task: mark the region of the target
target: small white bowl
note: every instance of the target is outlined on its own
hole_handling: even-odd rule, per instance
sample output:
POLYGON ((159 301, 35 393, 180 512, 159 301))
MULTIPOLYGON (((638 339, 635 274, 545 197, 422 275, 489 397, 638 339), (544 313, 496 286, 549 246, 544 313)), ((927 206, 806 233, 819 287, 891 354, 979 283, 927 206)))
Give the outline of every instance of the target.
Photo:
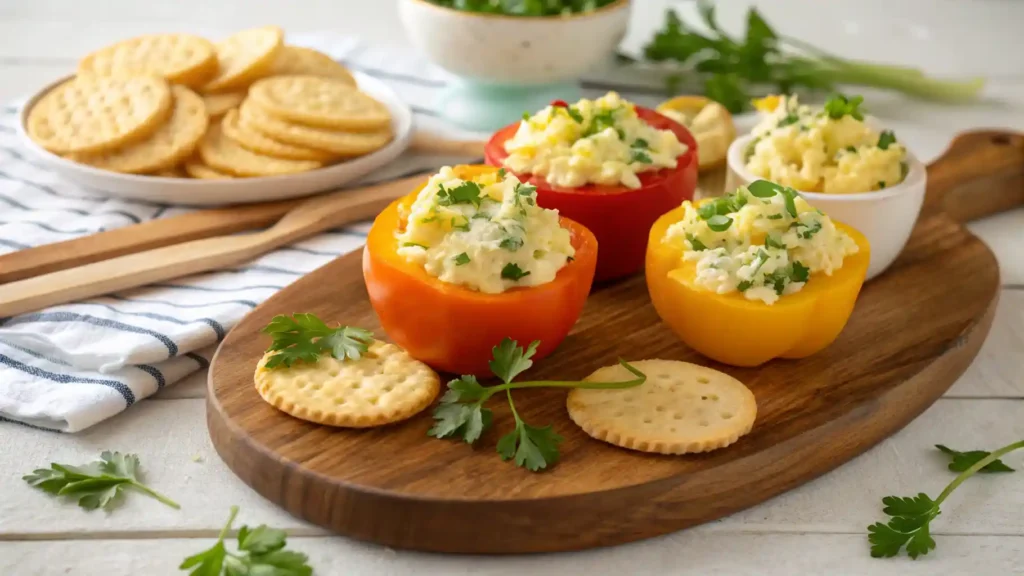
POLYGON ((630 15, 630 0, 621 0, 590 12, 560 16, 538 17, 502 15, 468 12, 436 5, 424 0, 399 0, 399 15, 413 44, 425 52, 429 59, 451 73, 476 82, 509 85, 546 84, 577 77, 611 57, 625 35, 630 15))
MULTIPOLYGON (((925 166, 908 151, 906 159, 909 169, 906 177, 900 184, 877 191, 848 194, 829 194, 799 191, 808 203, 821 210, 832 219, 853 227, 865 235, 871 246, 871 257, 867 274, 868 281, 879 275, 891 265, 906 244, 919 215, 925 194, 927 177, 925 166)), ((734 140, 729 149, 727 159, 728 166, 725 190, 730 191, 760 179, 749 172, 745 166, 744 153, 753 136, 747 135, 734 140)))

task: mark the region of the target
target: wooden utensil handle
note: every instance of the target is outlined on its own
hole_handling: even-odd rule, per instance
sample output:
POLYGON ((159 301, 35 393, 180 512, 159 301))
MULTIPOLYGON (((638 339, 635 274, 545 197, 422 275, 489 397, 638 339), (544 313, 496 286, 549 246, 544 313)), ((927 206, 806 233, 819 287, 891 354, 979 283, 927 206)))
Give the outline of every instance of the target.
POLYGON ((473 140, 451 140, 421 131, 415 131, 409 149, 424 153, 445 154, 462 155, 478 157, 484 155, 485 142, 473 140))
POLYGON ((303 200, 290 200, 270 203, 198 211, 102 232, 87 236, 21 250, 0 256, 0 285, 19 280, 138 252, 212 236, 224 235, 271 225, 303 200))
POLYGON ((372 217, 393 200, 407 193, 424 180, 424 176, 418 175, 358 190, 345 190, 303 201, 270 229, 254 234, 208 238, 136 253, 30 278, 0 286, 0 317, 24 313, 55 305, 88 298, 234 265, 281 246, 329 229, 372 217))
POLYGON ((960 222, 967 222, 1024 205, 1024 134, 997 130, 980 130, 959 134, 951 143, 945 152, 928 166, 928 190, 926 198, 926 208, 941 209, 960 222))

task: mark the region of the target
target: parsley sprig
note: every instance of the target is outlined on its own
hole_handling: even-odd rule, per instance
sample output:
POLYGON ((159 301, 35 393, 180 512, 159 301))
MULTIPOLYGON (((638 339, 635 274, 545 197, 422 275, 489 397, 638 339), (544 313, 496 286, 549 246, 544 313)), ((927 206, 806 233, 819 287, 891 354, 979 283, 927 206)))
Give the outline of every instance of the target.
POLYGON ((473 445, 492 424, 493 412, 484 405, 495 394, 505 392, 515 423, 514 430, 502 436, 497 443, 497 450, 503 460, 513 460, 516 465, 535 472, 553 465, 559 458, 558 444, 564 440, 550 426, 538 427, 525 422, 516 409, 511 392, 515 389, 542 388, 622 389, 642 385, 646 380, 646 375, 621 359, 620 364, 636 377, 628 381, 616 382, 556 381, 513 381, 517 376, 531 367, 539 342, 534 340, 525 348, 519 346, 517 341, 506 338, 492 349, 493 359, 489 362, 490 371, 503 382, 493 386, 482 386, 474 375, 465 375, 448 382, 448 387, 433 415, 435 422, 428 435, 438 438, 458 438, 473 445))
POLYGON ((884 506, 883 512, 891 518, 887 523, 878 522, 868 527, 868 539, 871 545, 871 555, 877 558, 897 556, 903 548, 913 560, 936 548, 936 543, 931 534, 930 522, 940 515, 940 506, 961 484, 976 473, 984 471, 1013 471, 989 467, 997 463, 1002 464, 999 458, 1012 451, 1024 448, 1024 439, 1003 447, 993 452, 974 451, 963 453, 952 450, 940 445, 936 447, 953 457, 949 466, 952 471, 963 470, 934 500, 924 493, 908 497, 887 496, 882 499, 884 506))
MULTIPOLYGON (((681 85, 684 77, 696 80, 706 96, 719 102, 733 113, 741 112, 748 108, 753 95, 773 91, 789 94, 798 89, 813 91, 835 90, 837 85, 855 85, 889 89, 920 98, 952 102, 970 101, 977 97, 984 85, 984 79, 978 78, 956 81, 931 78, 915 68, 843 59, 803 41, 782 35, 775 31, 754 7, 747 12, 745 33, 738 37, 729 36, 718 24, 714 5, 709 1, 703 0, 698 3, 698 11, 706 33, 702 33, 689 26, 672 10, 667 11, 665 23, 644 48, 643 55, 649 61, 675 61, 680 65, 667 76, 668 89, 675 94, 684 91, 681 85)), ((620 55, 621 60, 632 61, 628 56, 620 55)))
POLYGON ((330 353, 334 358, 341 360, 349 359, 357 360, 368 351, 368 346, 373 340, 373 333, 361 328, 350 326, 330 327, 313 314, 301 313, 290 316, 284 315, 275 316, 262 332, 271 335, 273 341, 268 350, 277 352, 266 361, 265 368, 291 367, 297 361, 315 363, 321 355, 330 353))
POLYGON ((208 549, 185 559, 179 567, 180 571, 192 568, 190 576, 267 576, 311 576, 314 570, 307 564, 308 558, 306 554, 284 549, 286 545, 286 533, 282 530, 270 528, 264 525, 251 529, 243 525, 237 533, 238 552, 230 552, 225 545, 224 540, 230 530, 239 510, 237 506, 232 506, 228 521, 219 534, 217 543, 208 549))
POLYGON ((146 486, 140 479, 140 463, 137 455, 108 451, 104 451, 98 460, 82 466, 52 463, 49 468, 37 469, 22 478, 30 485, 55 496, 64 496, 77 500, 79 506, 87 510, 104 509, 111 510, 123 501, 124 493, 129 489, 137 490, 175 509, 180 509, 179 504, 146 486))

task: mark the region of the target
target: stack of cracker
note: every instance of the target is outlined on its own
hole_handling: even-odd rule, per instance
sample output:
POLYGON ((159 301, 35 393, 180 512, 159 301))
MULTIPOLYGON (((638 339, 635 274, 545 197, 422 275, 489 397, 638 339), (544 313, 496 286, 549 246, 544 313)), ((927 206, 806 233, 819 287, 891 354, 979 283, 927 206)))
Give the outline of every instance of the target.
POLYGON ((42 147, 76 162, 115 172, 171 177, 212 179, 270 176, 303 172, 381 149, 392 140, 391 118, 386 107, 361 91, 349 71, 322 52, 284 44, 284 32, 275 26, 242 31, 216 44, 189 34, 158 34, 129 39, 91 53, 81 60, 76 77, 47 92, 29 111, 26 128, 30 137, 42 147))

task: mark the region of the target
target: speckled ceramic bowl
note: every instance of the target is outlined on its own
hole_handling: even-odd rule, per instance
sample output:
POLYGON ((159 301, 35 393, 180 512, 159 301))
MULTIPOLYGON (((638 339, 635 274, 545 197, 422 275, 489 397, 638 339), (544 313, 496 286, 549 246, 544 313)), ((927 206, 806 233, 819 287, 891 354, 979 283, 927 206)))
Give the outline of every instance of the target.
POLYGON ((411 41, 435 63, 451 73, 476 82, 510 85, 548 84, 577 77, 611 57, 625 35, 630 15, 630 0, 620 0, 591 12, 554 17, 526 17, 473 13, 439 6, 424 0, 399 0, 399 14, 411 41))

